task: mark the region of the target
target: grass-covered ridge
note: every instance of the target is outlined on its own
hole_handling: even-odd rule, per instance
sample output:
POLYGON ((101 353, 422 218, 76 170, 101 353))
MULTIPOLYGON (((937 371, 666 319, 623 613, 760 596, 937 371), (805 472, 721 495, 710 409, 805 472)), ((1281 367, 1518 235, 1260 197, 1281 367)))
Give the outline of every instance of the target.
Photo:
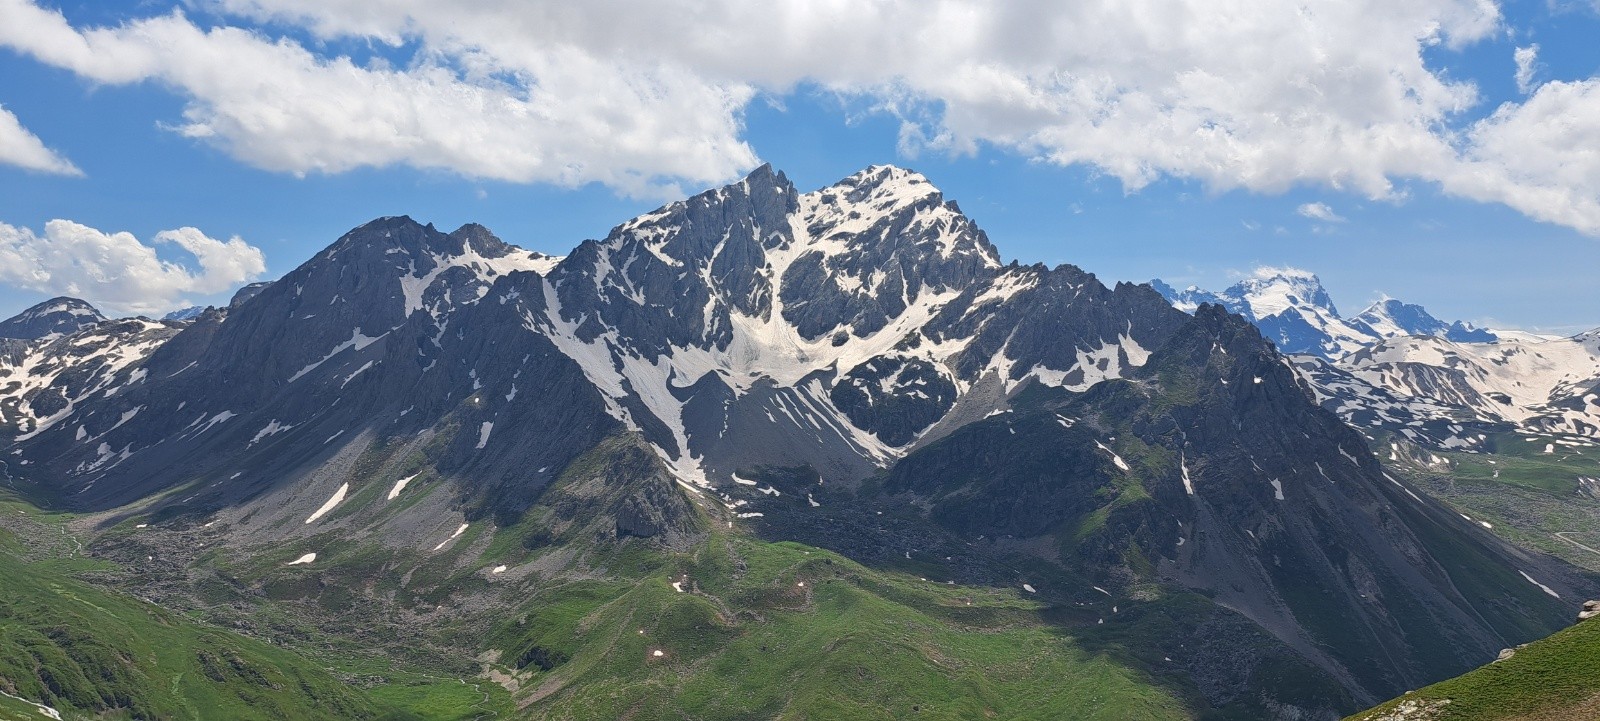
POLYGON ((1590 721, 1600 717, 1600 675, 1594 671, 1600 667, 1600 621, 1590 620, 1517 649, 1512 657, 1492 663, 1458 677, 1426 687, 1351 717, 1349 721, 1398 721, 1405 718, 1415 721, 1590 721))

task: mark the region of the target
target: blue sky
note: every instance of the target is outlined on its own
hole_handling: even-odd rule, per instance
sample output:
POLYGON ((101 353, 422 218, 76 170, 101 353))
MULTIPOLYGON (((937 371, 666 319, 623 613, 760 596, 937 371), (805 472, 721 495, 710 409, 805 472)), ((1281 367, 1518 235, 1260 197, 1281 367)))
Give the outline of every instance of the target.
POLYGON ((461 17, 438 15, 437 3, 285 0, 95 3, 0 0, 0 290, 0 317, 53 294, 74 292, 115 312, 157 312, 188 303, 220 303, 246 279, 279 277, 350 228, 379 215, 406 214, 446 229, 477 221, 520 246, 556 254, 670 198, 733 180, 759 162, 770 162, 809 191, 875 162, 919 169, 980 224, 1009 259, 1079 265, 1108 281, 1161 279, 1219 289, 1259 265, 1303 267, 1318 273, 1343 311, 1353 313, 1382 294, 1424 304, 1437 315, 1508 327, 1571 331, 1600 324, 1600 44, 1600 11, 1587 2, 1424 0, 1395 11, 1387 3, 1311 2, 1289 17, 1272 3, 1228 2, 1184 20, 1123 11, 1145 3, 1084 3, 1086 17, 1054 17, 1051 2, 1006 15, 983 3, 879 3, 863 18, 813 3, 608 2, 546 17, 518 3, 483 2, 461 17), (692 33, 664 26, 689 14, 692 33))

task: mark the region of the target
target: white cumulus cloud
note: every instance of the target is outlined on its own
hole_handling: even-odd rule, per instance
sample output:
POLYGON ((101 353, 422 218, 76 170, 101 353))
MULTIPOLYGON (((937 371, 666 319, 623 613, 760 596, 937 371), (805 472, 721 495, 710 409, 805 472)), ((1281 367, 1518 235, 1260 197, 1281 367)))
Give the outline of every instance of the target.
POLYGON ((1514 78, 1519 91, 1525 95, 1531 92, 1534 87, 1534 77, 1539 68, 1537 62, 1537 57, 1540 46, 1536 43, 1526 47, 1519 47, 1514 50, 1513 57, 1516 69, 1514 78))
POLYGON ((25 128, 14 114, 0 106, 0 164, 8 164, 31 170, 60 175, 81 176, 82 172, 71 162, 46 146, 38 137, 25 128))
POLYGON ((1600 236, 1600 153, 1594 149, 1600 148, 1600 78, 1572 82, 1554 81, 1543 84, 1522 104, 1506 103, 1470 129, 1466 156, 1442 175, 1442 186, 1449 192, 1477 200, 1502 203, 1538 220, 1562 225, 1600 236))
POLYGON ((1320 202, 1312 202, 1299 205, 1295 211, 1300 215, 1315 220, 1326 222, 1345 222, 1345 218, 1339 215, 1327 204, 1320 202))
POLYGON ((224 241, 208 237, 192 226, 156 233, 152 244, 145 244, 128 232, 107 233, 72 221, 58 219, 47 222, 41 235, 28 228, 0 223, 0 282, 16 287, 56 295, 80 297, 114 313, 156 314, 184 304, 183 296, 217 294, 265 273, 263 252, 237 237, 224 241), (198 269, 159 258, 155 245, 172 244, 192 256, 198 269))
POLYGON ((1040 162, 1086 166, 1118 179, 1131 192, 1164 177, 1197 180, 1213 191, 1277 192, 1309 185, 1376 198, 1403 199, 1408 183, 1434 184, 1448 194, 1510 206, 1533 217, 1600 235, 1586 208, 1600 203, 1600 183, 1559 155, 1578 145, 1543 145, 1577 139, 1595 113, 1559 129, 1549 115, 1560 95, 1588 111, 1583 82, 1534 86, 1536 50, 1526 47, 1528 98, 1473 124, 1482 97, 1472 80, 1427 64, 1436 47, 1458 49, 1501 35, 1505 29, 1495 0, 1080 0, 872 0, 592 0, 575 4, 510 0, 189 0, 205 24, 177 11, 103 27, 79 27, 31 0, 0 0, 0 44, 96 83, 159 82, 188 101, 175 129, 257 167, 297 174, 404 165, 490 179, 575 185, 596 181, 635 195, 665 193, 733 178, 759 161, 744 137, 744 109, 759 96, 776 104, 794 92, 831 92, 900 121, 899 153, 1011 152, 1040 162), (1520 142, 1527 154, 1510 155, 1510 128, 1526 125, 1541 130, 1520 142), (379 60, 355 60, 330 49, 376 46, 379 60))
POLYGON ((0 0, 0 43, 101 84, 159 81, 190 98, 177 132, 211 143, 256 168, 301 174, 403 164, 426 169, 442 169, 477 178, 576 185, 596 181, 632 193, 674 193, 673 179, 701 184, 726 179, 758 162, 743 139, 738 113, 753 92, 743 85, 709 83, 680 67, 651 63, 616 63, 569 45, 528 46, 512 64, 470 48, 422 52, 405 68, 322 56, 292 41, 232 25, 204 29, 179 12, 102 28, 75 29, 61 14, 24 0, 0 0))

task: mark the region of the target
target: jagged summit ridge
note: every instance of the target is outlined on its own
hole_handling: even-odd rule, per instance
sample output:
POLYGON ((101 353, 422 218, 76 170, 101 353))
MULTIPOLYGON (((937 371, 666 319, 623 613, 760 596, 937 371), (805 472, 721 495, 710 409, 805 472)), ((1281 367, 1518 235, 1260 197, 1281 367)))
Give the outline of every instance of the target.
MULTIPOLYGON (((743 445, 717 422, 716 441, 697 431, 700 399, 725 394, 754 406, 772 403, 759 417, 819 426, 830 455, 848 460, 828 465, 849 477, 893 458, 944 415, 988 373, 1007 389, 1029 375, 1056 384, 1087 386, 1143 362, 1144 346, 1172 322, 1110 321, 1123 303, 1095 306, 1102 294, 1138 294, 1132 286, 1112 292, 1077 269, 1004 268, 986 234, 922 176, 896 167, 876 166, 819 190, 800 195, 787 177, 764 166, 740 182, 667 205, 617 227, 603 240, 585 242, 550 274, 548 288, 515 292, 527 308, 528 325, 549 336, 610 399, 612 415, 630 425, 656 429, 654 441, 674 468, 697 482, 730 477, 736 460, 715 460, 718 450, 694 451, 701 443, 724 449, 743 445), (1067 293, 1086 310, 1074 323, 1037 313, 1023 298, 1067 293), (892 413, 875 406, 891 400, 886 394, 846 391, 867 388, 866 375, 884 392, 902 383, 926 386, 892 413), (1016 338, 1001 329, 1020 321, 1031 330, 1016 338), (824 420, 799 421, 794 406, 824 420), (1036 325, 1057 327, 1059 336, 1032 330, 1036 325)), ((789 461, 815 461, 808 452, 789 461)))

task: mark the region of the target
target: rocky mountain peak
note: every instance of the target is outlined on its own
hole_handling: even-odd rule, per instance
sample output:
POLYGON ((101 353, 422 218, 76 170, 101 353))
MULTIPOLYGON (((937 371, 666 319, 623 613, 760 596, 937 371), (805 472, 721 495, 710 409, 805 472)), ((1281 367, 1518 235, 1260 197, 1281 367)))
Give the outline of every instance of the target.
POLYGON ((263 281, 248 284, 241 287, 237 290, 230 300, 228 307, 230 309, 235 308, 254 297, 260 293, 272 283, 263 281))
MULTIPOLYGON (((934 243, 940 257, 967 256, 977 258, 984 266, 997 267, 1001 264, 999 252, 954 201, 946 201, 942 192, 920 173, 890 165, 873 165, 834 184, 800 197, 802 221, 814 239, 823 241, 846 236, 861 236, 863 240, 886 237, 869 231, 882 227, 901 229, 919 227, 934 231, 910 235, 909 240, 934 243)), ((825 246, 825 250, 843 250, 825 246)))
POLYGON ((942 192, 925 176, 915 171, 891 165, 872 165, 818 192, 824 193, 835 192, 849 195, 850 202, 859 204, 874 199, 880 203, 890 202, 900 205, 909 205, 926 198, 942 199, 942 192))
POLYGON ((1447 324, 1433 316, 1420 305, 1404 303, 1395 299, 1387 298, 1372 305, 1350 320, 1367 325, 1377 335, 1385 338, 1401 336, 1430 335, 1443 337, 1456 342, 1489 342, 1497 339, 1496 334, 1461 321, 1447 324))
POLYGON ((105 320, 105 316, 86 301, 69 297, 56 297, 37 304, 4 321, 0 321, 0 338, 11 338, 30 341, 67 335, 105 320))
POLYGON ((1320 280, 1314 273, 1296 268, 1261 268, 1254 275, 1241 281, 1225 291, 1224 295, 1246 304, 1256 318, 1264 318, 1281 313, 1291 308, 1309 306, 1324 310, 1337 317, 1338 312, 1320 280))
POLYGON ((492 233, 488 228, 476 223, 467 223, 446 236, 454 243, 460 243, 459 254, 471 251, 486 257, 494 258, 502 256, 513 251, 513 247, 503 241, 492 233))

